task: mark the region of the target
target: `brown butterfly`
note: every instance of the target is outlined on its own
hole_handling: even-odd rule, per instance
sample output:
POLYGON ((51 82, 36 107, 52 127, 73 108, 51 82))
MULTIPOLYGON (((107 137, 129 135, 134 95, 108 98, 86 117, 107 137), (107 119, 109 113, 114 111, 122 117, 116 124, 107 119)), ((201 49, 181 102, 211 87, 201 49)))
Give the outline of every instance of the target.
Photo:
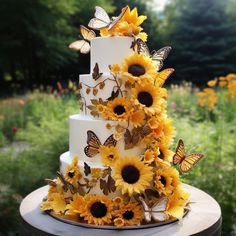
POLYGON ((82 40, 78 40, 70 44, 69 47, 70 49, 81 52, 81 53, 86 54, 90 51, 90 46, 89 42, 94 38, 96 37, 96 35, 94 31, 89 29, 82 25, 80 27, 81 36, 82 34, 83 38, 82 40))
POLYGON ((92 76, 95 81, 99 79, 102 75, 102 74, 104 74, 99 72, 99 68, 98 63, 96 63, 93 69, 93 71, 92 76))
POLYGON ((108 28, 108 30, 111 30, 121 19, 124 15, 127 10, 128 10, 128 6, 124 7, 122 10, 121 14, 113 20, 111 20, 107 13, 102 7, 97 6, 96 5, 95 10, 94 18, 91 19, 88 25, 91 28, 97 30, 99 30, 104 28, 108 28))
MULTIPOLYGON (((84 149, 85 154, 89 157, 93 157, 99 153, 99 149, 101 145, 102 145, 100 141, 96 135, 93 131, 89 130, 88 132, 87 130, 87 144, 88 144, 84 149)), ((116 146, 117 141, 113 138, 113 134, 106 139, 106 140, 103 145, 106 146, 116 146)))
POLYGON ((196 153, 188 155, 185 154, 185 150, 183 140, 180 139, 177 146, 176 151, 176 152, 173 157, 173 164, 176 165, 178 164, 179 165, 179 169, 181 173, 186 173, 190 171, 191 171, 192 167, 201 159, 205 156, 204 155, 200 153, 196 153))
POLYGON ((168 46, 162 48, 157 51, 154 50, 150 53, 149 49, 147 45, 142 39, 138 38, 136 41, 137 47, 137 52, 140 54, 144 54, 146 56, 151 58, 156 64, 157 71, 159 71, 163 66, 163 62, 167 57, 172 48, 168 46))

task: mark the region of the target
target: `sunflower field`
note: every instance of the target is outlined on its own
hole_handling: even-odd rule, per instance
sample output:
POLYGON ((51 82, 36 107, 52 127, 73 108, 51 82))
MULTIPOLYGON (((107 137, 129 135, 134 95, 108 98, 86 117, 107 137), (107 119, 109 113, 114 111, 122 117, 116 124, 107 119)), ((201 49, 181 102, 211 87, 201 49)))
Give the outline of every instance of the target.
MULTIPOLYGON (((32 191, 41 186, 45 185, 44 178, 49 177, 54 178, 56 172, 59 168, 59 155, 68 150, 68 116, 79 112, 79 105, 77 97, 77 88, 71 82, 65 91, 58 83, 58 92, 54 94, 36 91, 24 96, 0 100, 0 217, 0 235, 14 235, 19 234, 19 206, 22 199, 32 191)), ((234 179, 236 171, 236 98, 235 73, 208 82, 208 88, 201 90, 186 82, 180 85, 171 85, 168 89, 168 116, 173 119, 173 123, 176 130, 175 138, 172 148, 173 152, 180 137, 184 141, 187 153, 198 152, 203 153, 205 157, 193 169, 189 174, 181 176, 184 182, 200 188, 208 193, 218 201, 221 207, 223 216, 223 230, 222 235, 236 235, 236 183, 234 179)))

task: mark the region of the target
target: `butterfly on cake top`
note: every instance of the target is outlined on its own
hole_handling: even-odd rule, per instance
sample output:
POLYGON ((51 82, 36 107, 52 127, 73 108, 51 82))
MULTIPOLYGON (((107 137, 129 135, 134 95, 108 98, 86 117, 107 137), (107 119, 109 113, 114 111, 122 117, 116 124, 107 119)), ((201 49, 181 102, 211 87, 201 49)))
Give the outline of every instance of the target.
MULTIPOLYGON (((88 28, 81 25, 80 30, 83 39, 70 43, 69 48, 82 53, 89 53, 91 45, 98 38, 93 30, 99 30, 101 38, 115 44, 116 40, 128 42, 127 52, 120 64, 116 63, 107 65, 109 74, 104 67, 100 70, 101 63, 92 61, 93 70, 90 77, 91 83, 81 77, 80 81, 81 101, 81 116, 85 117, 89 116, 91 127, 93 122, 106 125, 92 129, 86 129, 80 126, 81 137, 86 136, 86 144, 77 140, 79 156, 74 155, 73 159, 62 172, 58 172, 58 177, 54 180, 47 179, 49 190, 46 200, 42 202, 41 209, 62 218, 87 224, 116 226, 120 227, 142 225, 182 218, 190 198, 189 194, 181 185, 180 174, 188 173, 192 168, 204 155, 197 153, 186 155, 183 141, 179 140, 175 153, 170 150, 170 146, 173 142, 174 128, 171 120, 167 115, 166 109, 167 91, 163 86, 166 81, 175 69, 169 68, 162 70, 163 62, 169 54, 171 47, 164 47, 156 51, 150 52, 146 43, 147 35, 140 26, 147 16, 139 16, 136 7, 132 10, 127 6, 122 9, 119 16, 110 18, 104 9, 96 6, 94 17, 89 21, 88 28)), ((103 52, 103 57, 108 57, 109 52, 103 52)), ((98 45, 90 51, 98 50, 98 45)), ((123 49, 113 48, 117 52, 123 49)))

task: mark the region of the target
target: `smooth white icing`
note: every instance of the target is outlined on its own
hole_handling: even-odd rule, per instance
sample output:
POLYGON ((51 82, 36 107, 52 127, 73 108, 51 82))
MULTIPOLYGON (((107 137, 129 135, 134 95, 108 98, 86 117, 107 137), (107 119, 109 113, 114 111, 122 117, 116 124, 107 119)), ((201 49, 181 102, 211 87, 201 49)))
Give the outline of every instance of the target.
MULTIPOLYGON (((114 133, 114 129, 110 130, 106 128, 106 124, 109 123, 114 126, 119 123, 115 121, 99 120, 90 119, 92 118, 85 116, 76 114, 69 117, 69 123, 69 150, 71 156, 77 155, 81 161, 91 164, 103 166, 99 154, 91 158, 86 156, 83 149, 87 146, 87 131, 90 130, 94 132, 102 144, 103 144, 110 135, 114 133)), ((144 151, 144 146, 140 145, 134 148, 126 150, 124 148, 124 136, 116 144, 120 152, 121 156, 132 156, 141 155, 144 151)))
POLYGON ((98 63, 100 72, 109 72, 109 65, 114 64, 121 64, 124 58, 129 55, 133 53, 133 50, 130 48, 132 43, 133 39, 132 37, 116 36, 112 37, 97 37, 91 40, 90 68, 91 74, 93 71, 93 69, 96 63, 98 63))

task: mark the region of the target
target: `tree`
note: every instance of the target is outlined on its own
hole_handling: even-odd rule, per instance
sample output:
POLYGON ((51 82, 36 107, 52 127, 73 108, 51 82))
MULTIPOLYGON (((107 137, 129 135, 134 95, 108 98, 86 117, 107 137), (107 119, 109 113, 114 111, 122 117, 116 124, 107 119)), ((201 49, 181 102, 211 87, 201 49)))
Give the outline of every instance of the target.
POLYGON ((171 15, 170 29, 167 35, 168 41, 174 48, 171 59, 170 57, 171 64, 175 65, 176 72, 175 74, 178 81, 184 80, 191 81, 196 84, 202 84, 216 76, 220 76, 230 69, 226 59, 229 53, 228 51, 226 37, 228 31, 226 19, 225 2, 218 0, 178 0, 170 2, 172 7, 168 9, 173 12, 173 6, 177 7, 174 10, 175 14, 171 15))

